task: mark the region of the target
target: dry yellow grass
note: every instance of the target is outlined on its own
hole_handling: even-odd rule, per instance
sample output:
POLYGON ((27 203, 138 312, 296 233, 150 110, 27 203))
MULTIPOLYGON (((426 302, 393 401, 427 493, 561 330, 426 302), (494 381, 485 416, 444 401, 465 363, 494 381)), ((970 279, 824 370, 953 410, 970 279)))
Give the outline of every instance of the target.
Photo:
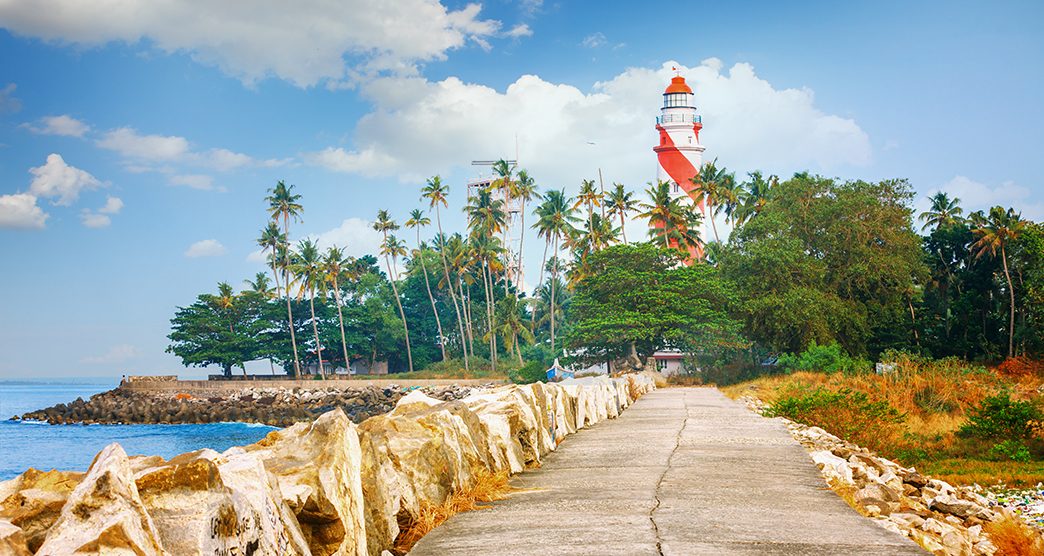
POLYGON ((1041 533, 1033 529, 1021 520, 1012 516, 1007 516, 999 521, 988 523, 984 528, 990 540, 997 549, 996 556, 1044 556, 1044 538, 1041 533))
POLYGON ((457 513, 486 508, 481 504, 503 499, 512 490, 507 472, 496 473, 482 471, 477 473, 474 483, 467 489, 453 493, 443 503, 434 505, 423 505, 417 516, 406 519, 404 523, 400 523, 400 532, 394 543, 394 550, 399 554, 406 554, 422 537, 457 513))

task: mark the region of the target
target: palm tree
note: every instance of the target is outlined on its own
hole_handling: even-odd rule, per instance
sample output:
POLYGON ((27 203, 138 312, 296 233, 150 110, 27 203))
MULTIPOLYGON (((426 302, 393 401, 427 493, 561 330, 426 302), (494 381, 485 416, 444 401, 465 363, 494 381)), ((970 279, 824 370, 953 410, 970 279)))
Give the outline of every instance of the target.
POLYGON ((499 334, 504 340, 504 345, 508 354, 516 353, 519 364, 523 363, 522 353, 519 347, 519 337, 531 343, 535 340, 533 334, 524 323, 519 309, 520 305, 518 297, 506 296, 497 303, 497 325, 495 329, 490 331, 490 334, 499 334))
POLYGON ((921 213, 918 218, 924 222, 922 231, 932 228, 937 229, 955 224, 962 221, 963 210, 959 205, 960 199, 956 197, 951 199, 945 192, 939 192, 929 197, 931 204, 930 210, 921 213))
POLYGON ((311 316, 311 322, 315 340, 319 374, 325 379, 326 377, 322 355, 323 350, 318 332, 318 322, 315 312, 314 301, 316 289, 325 283, 325 277, 323 271, 321 255, 316 242, 310 239, 304 239, 299 242, 293 266, 295 274, 300 277, 301 283, 298 295, 299 299, 306 292, 308 293, 311 316))
MULTIPOLYGON (((579 220, 574 214, 575 210, 572 200, 565 195, 564 191, 552 190, 545 193, 543 202, 537 210, 538 222, 533 226, 538 229, 538 234, 543 235, 549 243, 553 244, 552 269, 552 276, 550 302, 551 312, 554 313, 556 300, 556 290, 555 286, 559 270, 559 249, 562 238, 572 236, 573 224, 579 220)), ((550 328, 551 344, 552 351, 554 354, 556 344, 555 327, 554 319, 552 319, 550 328)))
MULTIPOLYGON (((289 222, 292 217, 297 222, 303 209, 300 203, 301 195, 292 193, 293 185, 288 186, 280 179, 274 188, 268 190, 269 194, 265 199, 269 204, 268 211, 273 221, 277 221, 281 218, 283 222, 283 241, 287 242, 289 235, 289 222)), ((284 259, 282 263, 284 268, 284 277, 287 313, 294 358, 295 379, 300 379, 300 365, 295 335, 289 289, 289 249, 285 249, 284 254, 284 259)))
MULTIPOLYGON (((436 175, 428 179, 422 190, 421 198, 429 200, 429 209, 435 209, 437 227, 440 237, 445 238, 441 224, 439 206, 447 207, 448 186, 442 184, 440 176, 436 175)), ((467 346, 465 342, 464 323, 461 312, 450 276, 449 265, 445 250, 445 242, 441 242, 439 251, 443 264, 444 278, 452 300, 458 323, 463 358, 466 372, 469 368, 469 356, 467 346)))
POLYGON ((345 368, 350 378, 350 360, 348 355, 339 285, 339 280, 352 266, 352 259, 345 257, 343 248, 332 246, 328 249, 321 262, 322 273, 325 281, 332 285, 335 304, 337 309, 345 368))
POLYGON ((389 232, 399 229, 398 225, 390 218, 388 211, 383 209, 378 211, 377 218, 373 225, 374 229, 382 233, 384 240, 381 246, 380 254, 384 256, 395 301, 400 313, 404 329, 409 371, 413 372, 412 356, 408 325, 397 289, 397 276, 394 270, 398 257, 407 255, 404 244, 389 232))
POLYGON ((575 210, 580 207, 586 205, 588 210, 588 222, 589 230, 593 225, 593 216, 595 207, 600 207, 602 203, 603 197, 601 193, 595 189, 595 184, 593 180, 582 180, 582 185, 575 202, 572 208, 575 210))
POLYGON ((410 213, 410 217, 405 223, 405 227, 416 229, 417 249, 415 252, 414 260, 419 260, 422 270, 428 295, 436 321, 439 338, 439 344, 443 361, 446 360, 445 340, 438 312, 431 289, 429 279, 424 260, 424 246, 421 242, 420 237, 420 230, 425 226, 430 225, 430 219, 419 209, 415 209, 410 213))
POLYGON ((271 290, 271 284, 269 280, 268 275, 263 272, 258 272, 253 280, 248 279, 243 281, 251 288, 252 292, 256 293, 264 299, 270 299, 277 294, 271 290))
POLYGON ((521 200, 520 215, 520 225, 521 231, 519 241, 518 266, 517 272, 519 284, 524 284, 524 240, 526 227, 525 225, 526 203, 532 200, 537 193, 537 187, 533 178, 523 169, 518 172, 515 190, 516 197, 521 200))
POLYGON ((700 169, 697 175, 689 179, 695 186, 706 206, 709 213, 715 240, 720 243, 720 239, 716 227, 714 215, 720 211, 719 205, 728 199, 725 192, 731 180, 730 175, 724 167, 718 168, 715 160, 704 164, 700 169))
POLYGON ((614 189, 609 193, 607 201, 610 217, 615 216, 619 218, 620 226, 624 244, 628 243, 625 230, 625 221, 629 213, 637 212, 639 206, 637 201, 633 198, 633 193, 626 190, 623 184, 617 183, 613 183, 614 189))
POLYGON ((767 202, 772 189, 778 184, 778 176, 772 175, 766 180, 759 170, 748 174, 749 180, 740 187, 737 194, 738 200, 737 206, 733 214, 733 225, 741 225, 760 213, 767 202))
MULTIPOLYGON (((495 286, 494 273, 498 270, 497 263, 505 250, 496 238, 496 234, 504 229, 507 217, 503 207, 505 202, 494 198, 489 190, 479 190, 476 196, 472 197, 465 208, 468 218, 468 224, 470 231, 469 243, 473 252, 472 258, 478 263, 481 268, 487 307, 487 332, 495 327, 495 316, 494 308, 495 286)), ((489 334, 491 361, 494 371, 496 368, 496 336, 489 334)))
POLYGON ((1026 222, 1021 219, 1021 214, 1010 208, 1006 210, 999 206, 991 208, 988 215, 973 231, 978 238, 972 245, 972 249, 976 254, 976 260, 987 254, 994 258, 1000 252, 1004 272, 1008 287, 1010 302, 1009 334, 1008 357, 1012 358, 1014 354, 1014 341, 1015 299, 1012 280, 1009 270, 1006 253, 1006 248, 1019 237, 1026 227, 1026 222))
POLYGON ((672 196, 670 191, 671 183, 666 181, 661 181, 654 185, 650 184, 646 192, 649 197, 649 203, 644 202, 639 205, 644 211, 637 216, 648 219, 650 223, 649 234, 650 238, 662 243, 664 248, 671 248, 671 237, 676 235, 678 229, 685 227, 687 220, 685 206, 676 198, 672 196))

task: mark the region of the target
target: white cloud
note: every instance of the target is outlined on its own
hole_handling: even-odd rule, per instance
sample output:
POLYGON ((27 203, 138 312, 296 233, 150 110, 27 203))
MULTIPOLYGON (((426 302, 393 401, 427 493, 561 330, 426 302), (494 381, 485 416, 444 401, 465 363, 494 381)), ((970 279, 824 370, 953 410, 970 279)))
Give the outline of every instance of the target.
POLYGON ((107 227, 111 225, 111 220, 110 215, 118 214, 122 209, 124 205, 121 199, 117 197, 108 196, 105 205, 94 211, 87 209, 81 210, 81 222, 86 227, 95 229, 107 227))
POLYGON ((105 205, 97 211, 104 214, 118 214, 122 209, 124 205, 123 201, 119 197, 108 196, 105 205))
POLYGON ((36 203, 37 197, 31 194, 22 193, 16 194, 0 195, 0 228, 17 229, 41 229, 45 227, 45 222, 48 216, 36 203))
POLYGON ((1044 220, 1044 202, 1035 198, 1032 190, 1009 180, 992 186, 971 179, 965 176, 958 175, 940 186, 930 189, 926 194, 915 201, 916 213, 919 214, 930 207, 928 197, 942 191, 960 199, 960 203, 966 214, 979 210, 987 211, 994 206, 1011 207, 1021 212, 1023 217, 1037 221, 1044 220))
POLYGON ((57 116, 47 116, 40 119, 34 124, 23 124, 23 127, 34 133, 44 135, 53 135, 73 137, 82 137, 91 128, 83 122, 67 115, 61 115, 57 116))
POLYGON ((78 198, 81 189, 95 189, 103 184, 88 172, 67 164, 59 154, 53 153, 48 156, 44 165, 32 168, 28 171, 34 176, 30 186, 30 193, 38 197, 52 198, 57 197, 53 203, 57 205, 69 206, 78 198))
POLYGON ((587 36, 581 41, 581 45, 588 48, 597 48, 603 46, 608 42, 604 34, 600 32, 595 33, 587 36))
POLYGON ((704 125, 701 135, 707 161, 717 157, 720 164, 741 173, 758 168, 782 175, 805 169, 828 172, 840 167, 866 165, 871 159, 870 139, 855 121, 822 112, 815 106, 813 93, 806 89, 778 89, 756 75, 750 64, 738 63, 725 72, 720 60, 710 59, 690 69, 671 61, 658 68, 631 68, 586 92, 569 85, 548 82, 534 75, 523 75, 502 92, 482 85, 465 83, 454 76, 435 83, 418 77, 375 79, 361 90, 375 104, 371 112, 360 119, 354 133, 354 148, 331 148, 304 156, 306 161, 332 170, 370 175, 391 175, 407 181, 465 166, 471 160, 514 156, 517 133, 520 162, 543 186, 577 187, 582 178, 594 178, 601 166, 607 182, 619 181, 636 190, 655 177, 655 116, 659 115, 663 91, 676 65, 694 88, 704 125), (415 133, 417 129, 439 130, 435 133, 415 133))
POLYGON ((85 227, 95 229, 107 227, 111 225, 111 218, 107 215, 93 212, 85 209, 81 214, 81 219, 82 223, 85 227))
POLYGON ((204 239, 193 244, 185 251, 184 256, 191 258, 222 256, 226 253, 225 247, 218 241, 214 239, 204 239))
POLYGON ((523 23, 515 26, 505 33, 505 36, 511 38, 520 38, 534 35, 532 30, 527 24, 523 23))
POLYGON ((103 355, 83 357, 80 361, 86 364, 111 364, 124 362, 139 356, 139 351, 135 346, 127 344, 121 344, 112 347, 103 355))
POLYGON ((210 190, 214 189, 212 177, 207 175, 174 175, 169 178, 169 182, 173 185, 187 187, 200 190, 210 190))
POLYGON ((125 127, 105 132, 102 138, 97 141, 98 146, 105 149, 114 151, 127 158, 153 162, 168 162, 180 160, 189 153, 189 143, 185 138, 176 136, 142 135, 132 128, 125 127))
POLYGON ((14 94, 17 88, 17 84, 11 83, 0 89, 0 113, 12 112, 10 113, 18 112, 22 106, 21 102, 14 94))
POLYGON ((146 0, 98 0, 86 3, 79 0, 42 0, 32 3, 9 1, 0 3, 0 23, 14 33, 60 43, 99 45, 114 41, 151 46, 166 53, 187 52, 195 61, 213 66, 248 83, 273 75, 303 87, 313 85, 325 79, 342 79, 354 73, 380 71, 415 72, 417 63, 445 59, 449 51, 463 47, 469 39, 479 44, 497 33, 501 23, 479 18, 480 4, 469 4, 459 10, 451 11, 437 0, 349 0, 334 2, 254 2, 247 9, 240 3, 197 0, 157 3, 146 0))

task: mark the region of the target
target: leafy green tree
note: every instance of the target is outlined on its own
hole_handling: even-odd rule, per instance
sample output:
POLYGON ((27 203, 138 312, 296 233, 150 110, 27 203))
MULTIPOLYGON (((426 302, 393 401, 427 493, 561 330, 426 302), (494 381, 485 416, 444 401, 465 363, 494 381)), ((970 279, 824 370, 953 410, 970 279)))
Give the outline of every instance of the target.
POLYGON ((706 265, 680 266, 678 252, 647 244, 615 245, 591 256, 592 272, 577 283, 570 315, 574 325, 566 341, 581 362, 598 362, 629 356, 634 366, 641 366, 656 349, 673 348, 696 352, 724 348, 740 348, 747 345, 741 334, 742 323, 730 317, 728 312, 738 303, 733 289, 722 280, 715 269, 706 265))
MULTIPOLYGON (((760 211, 732 234, 729 247, 720 254, 719 268, 738 288, 744 303, 743 312, 748 337, 778 351, 801 352, 814 341, 821 346, 837 341, 851 354, 875 353, 890 347, 905 347, 879 341, 895 335, 879 328, 879 323, 894 323, 910 302, 910 292, 927 278, 927 269, 922 258, 920 239, 913 231, 909 203, 912 193, 907 181, 842 182, 803 173, 775 186, 760 211)), ((903 336, 906 345, 914 342, 912 333, 903 336)))
POLYGON ((260 334, 266 324, 260 317, 264 299, 257 294, 235 295, 228 283, 219 283, 219 294, 200 294, 192 305, 178 308, 171 322, 172 329, 168 337, 171 342, 166 351, 179 357, 185 366, 198 366, 219 365, 225 376, 230 376, 233 365, 243 367, 245 362, 260 358, 260 334))

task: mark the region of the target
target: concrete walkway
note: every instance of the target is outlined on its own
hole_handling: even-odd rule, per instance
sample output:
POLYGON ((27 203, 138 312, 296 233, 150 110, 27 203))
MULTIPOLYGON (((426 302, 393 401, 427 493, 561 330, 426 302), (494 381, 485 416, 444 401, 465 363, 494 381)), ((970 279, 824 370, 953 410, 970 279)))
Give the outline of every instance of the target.
POLYGON ((547 457, 540 469, 523 473, 512 484, 524 489, 489 509, 458 514, 421 540, 410 554, 416 556, 492 554, 549 556, 571 554, 626 555, 737 555, 741 554, 876 555, 926 554, 917 545, 864 519, 828 489, 806 452, 779 423, 760 417, 711 388, 670 388, 649 393, 618 417, 568 437, 558 450, 547 457))

